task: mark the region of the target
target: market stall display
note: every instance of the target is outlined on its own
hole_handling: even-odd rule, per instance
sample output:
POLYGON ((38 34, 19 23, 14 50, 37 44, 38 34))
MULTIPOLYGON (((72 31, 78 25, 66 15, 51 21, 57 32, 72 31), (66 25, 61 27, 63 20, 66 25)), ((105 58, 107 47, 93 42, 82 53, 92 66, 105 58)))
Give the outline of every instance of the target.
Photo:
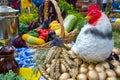
POLYGON ((115 79, 115 80, 119 79, 120 58, 119 55, 120 54, 119 49, 117 49, 118 53, 117 52, 113 53, 114 51, 112 52, 114 41, 113 43, 112 34, 112 29, 111 24, 109 20, 105 14, 101 12, 99 7, 95 5, 88 7, 88 13, 87 17, 89 18, 88 22, 81 30, 81 31, 77 37, 75 44, 72 46, 71 50, 68 50, 63 47, 53 46, 55 47, 50 48, 46 57, 45 58, 44 63, 40 64, 39 62, 38 67, 39 68, 41 73, 46 79, 51 80, 63 80, 72 79, 79 80, 83 79, 87 80, 104 80, 115 79), (103 24, 104 23, 102 21, 107 22, 103 24), (71 51, 75 51, 73 52, 71 54, 71 51), (94 41, 98 40, 97 41, 97 42, 94 41), (62 68, 61 66, 62 64, 62 68), (63 66, 64 64, 64 68, 63 66), (100 24, 102 25, 99 25, 100 24))
MULTIPOLYGON (((45 19, 42 26, 41 27, 43 28, 37 28, 37 30, 36 30, 38 33, 39 35, 39 39, 38 37, 34 37, 30 35, 27 34, 23 34, 22 38, 27 42, 27 46, 33 48, 39 48, 50 47, 51 40, 50 39, 54 40, 56 38, 52 36, 56 36, 56 35, 64 39, 62 40, 66 43, 70 43, 72 40, 72 38, 76 35, 78 30, 76 29, 73 30, 73 25, 74 27, 75 21, 72 19, 76 19, 74 18, 69 19, 69 22, 67 18, 64 22, 66 24, 64 25, 63 23, 63 19, 61 15, 60 8, 58 6, 56 1, 52 0, 51 2, 52 2, 54 6, 58 17, 59 23, 56 21, 52 21, 54 22, 49 23, 48 16, 46 13, 47 13, 48 5, 49 1, 46 1, 45 4, 44 17, 45 19), (52 27, 56 27, 56 26, 60 28, 57 30, 56 30, 52 27), (45 39, 48 38, 47 40, 45 39), (64 28, 65 25, 65 29, 64 28), (66 31, 64 30, 66 29, 66 31), (54 32, 55 30, 55 34, 54 32), (69 34, 68 32, 69 32, 70 32, 69 34), (67 32, 68 34, 67 36, 67 32), (71 31, 72 30, 74 31, 71 31)), ((68 17, 70 18, 70 16, 68 17)))
MULTIPOLYGON (((76 4, 76 8, 65 0, 33 0, 33 6, 29 0, 22 0, 22 7, 21 12, 19 15, 19 21, 18 19, 18 15, 15 14, 19 11, 13 11, 13 15, 7 14, 4 16, 4 14, 0 14, 0 23, 2 26, 0 30, 0 47, 1 45, 0 54, 0 68, 1 66, 0 73, 1 71, 5 74, 0 74, 0 79, 11 80, 15 79, 20 80, 120 80, 120 49, 115 47, 119 45, 120 38, 119 34, 115 34, 115 32, 119 32, 120 28, 111 28, 111 24, 113 25, 112 21, 119 26, 120 20, 119 18, 110 18, 111 14, 107 15, 110 19, 111 23, 110 24, 109 20, 106 15, 100 11, 98 6, 94 5, 89 7, 88 5, 95 3, 90 3, 86 2, 84 5, 80 4, 80 13, 77 8, 79 3, 76 4), (9 31, 14 35, 8 36, 10 40, 12 47, 5 43, 6 47, 1 41, 1 35, 3 36, 4 31, 3 26, 4 28, 3 22, 6 20, 2 18, 10 19, 9 20, 10 29, 6 29, 9 33, 9 31), (87 13, 89 20, 84 17, 87 13), (17 74, 13 72, 17 69, 17 74), (113 44, 113 37, 115 42, 113 44), (112 30, 116 30, 112 33, 112 30), (14 34, 15 32, 20 34, 14 34), (27 1, 25 5, 25 1, 27 1), (117 38, 116 40, 115 35, 117 38), (88 13, 85 12, 88 11, 88 13), (19 26, 19 28, 16 27, 19 26), (82 13, 83 10, 83 15, 82 13)), ((1 9, 9 12, 10 8, 3 7, 7 9, 1 9)), ((115 10, 110 13, 113 13, 117 10, 115 10)), ((89 0, 84 0, 87 1, 89 0)))

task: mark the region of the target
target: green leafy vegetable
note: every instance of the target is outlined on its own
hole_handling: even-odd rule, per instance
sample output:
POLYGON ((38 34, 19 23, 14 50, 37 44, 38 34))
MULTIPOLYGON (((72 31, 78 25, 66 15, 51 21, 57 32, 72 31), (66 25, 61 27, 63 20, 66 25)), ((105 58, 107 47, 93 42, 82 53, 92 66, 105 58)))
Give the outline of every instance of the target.
POLYGON ((5 44, 2 42, 0 42, 0 46, 3 46, 5 44))
POLYGON ((2 74, 0 74, 0 80, 26 80, 26 79, 20 76, 19 76, 11 70, 9 70, 9 72, 4 75, 2 74))
POLYGON ((33 30, 28 32, 27 34, 28 34, 35 37, 39 37, 39 35, 36 30, 36 29, 33 30))
POLYGON ((19 30, 20 34, 24 34, 28 32, 28 25, 21 23, 19 25, 19 30))
POLYGON ((23 23, 28 25, 29 23, 36 20, 37 18, 38 20, 38 8, 33 5, 33 6, 28 9, 22 9, 21 13, 19 15, 19 19, 20 23, 23 23))

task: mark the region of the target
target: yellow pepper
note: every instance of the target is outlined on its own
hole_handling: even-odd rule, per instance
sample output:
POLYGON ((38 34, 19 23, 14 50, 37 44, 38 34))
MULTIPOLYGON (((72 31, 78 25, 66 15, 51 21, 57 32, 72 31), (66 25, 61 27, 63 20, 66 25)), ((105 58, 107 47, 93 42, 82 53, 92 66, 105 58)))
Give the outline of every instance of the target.
POLYGON ((57 20, 55 20, 51 22, 49 26, 51 30, 55 30, 54 31, 61 28, 61 27, 57 20))
MULTIPOLYGON (((56 29, 58 30, 55 30, 56 35, 60 37, 61 37, 61 29, 56 29)), ((67 30, 63 30, 65 31, 65 36, 69 35, 68 34, 67 30)))

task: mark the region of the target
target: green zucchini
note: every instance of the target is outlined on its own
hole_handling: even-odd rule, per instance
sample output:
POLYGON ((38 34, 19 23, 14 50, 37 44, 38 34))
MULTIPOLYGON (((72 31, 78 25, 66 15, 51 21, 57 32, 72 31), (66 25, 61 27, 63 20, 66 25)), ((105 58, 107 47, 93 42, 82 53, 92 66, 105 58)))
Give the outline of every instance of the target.
POLYGON ((68 31, 69 32, 70 32, 74 29, 75 25, 75 24, 77 21, 77 17, 73 15, 69 14, 71 15, 69 15, 65 18, 63 23, 64 29, 68 31))

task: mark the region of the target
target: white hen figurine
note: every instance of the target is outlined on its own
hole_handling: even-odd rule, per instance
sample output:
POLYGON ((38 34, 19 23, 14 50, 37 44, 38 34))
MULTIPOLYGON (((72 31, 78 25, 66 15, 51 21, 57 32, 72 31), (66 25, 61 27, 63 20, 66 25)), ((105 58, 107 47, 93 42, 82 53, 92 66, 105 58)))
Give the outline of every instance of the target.
POLYGON ((78 35, 75 43, 71 49, 73 51, 79 54, 80 58, 84 59, 88 61, 96 61, 98 62, 103 61, 110 56, 111 53, 114 45, 114 41, 112 37, 112 29, 111 24, 107 16, 102 12, 100 10, 99 6, 95 5, 88 7, 88 12, 86 18, 90 19, 89 20, 87 24, 83 27, 78 35))

